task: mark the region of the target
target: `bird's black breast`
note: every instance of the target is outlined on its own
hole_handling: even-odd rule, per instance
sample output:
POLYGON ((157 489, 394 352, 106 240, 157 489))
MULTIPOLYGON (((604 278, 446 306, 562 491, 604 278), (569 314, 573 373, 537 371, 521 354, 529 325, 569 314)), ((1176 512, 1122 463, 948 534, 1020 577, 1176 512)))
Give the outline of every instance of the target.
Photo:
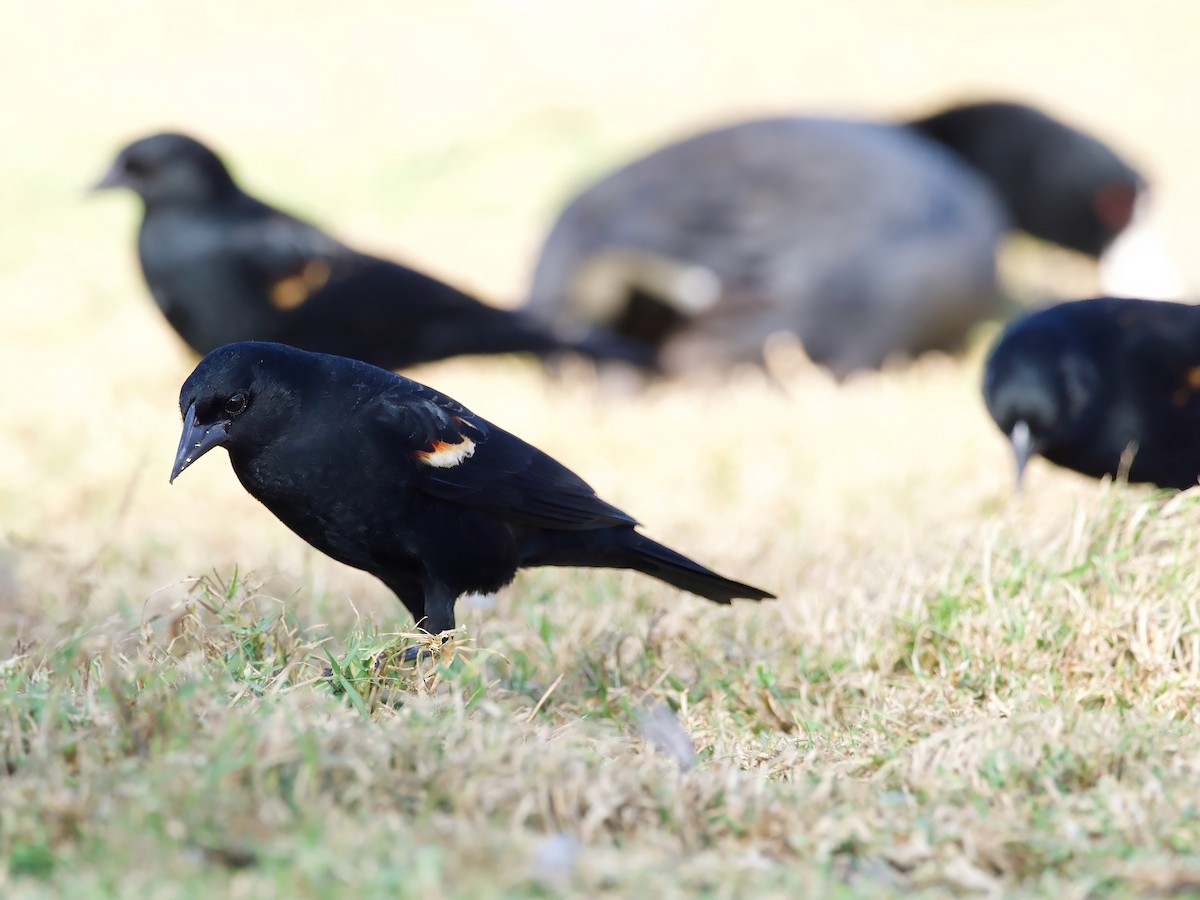
POLYGON ((195 352, 203 354, 225 344, 243 340, 271 337, 270 313, 245 275, 245 267, 228 245, 225 232, 228 224, 218 218, 168 213, 148 214, 139 235, 139 255, 146 282, 155 301, 172 326, 195 352))
POLYGON ((243 486, 299 537, 336 560, 369 572, 391 584, 435 578, 459 591, 493 591, 510 581, 517 568, 519 531, 502 517, 433 496, 421 488, 426 465, 413 459, 408 444, 382 438, 359 416, 339 422, 316 413, 312 433, 261 452, 231 453, 234 469, 243 486))

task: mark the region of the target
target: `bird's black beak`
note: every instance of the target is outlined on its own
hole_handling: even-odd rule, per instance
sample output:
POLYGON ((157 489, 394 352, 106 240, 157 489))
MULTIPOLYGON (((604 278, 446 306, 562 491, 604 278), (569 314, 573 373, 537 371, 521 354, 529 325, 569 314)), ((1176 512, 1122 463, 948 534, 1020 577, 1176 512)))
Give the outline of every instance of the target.
POLYGON ((1009 435, 1014 454, 1016 467, 1016 475, 1015 488, 1019 494, 1022 489, 1024 472, 1029 459, 1033 454, 1033 441, 1029 426, 1025 421, 1017 421, 1009 435))
POLYGON ((95 193, 115 188, 126 186, 127 183, 124 176, 124 171, 119 159, 112 166, 104 176, 89 188, 89 193, 95 193))
POLYGON ((202 426, 196 419, 195 404, 192 402, 184 416, 182 434, 169 481, 172 483, 181 472, 210 450, 228 441, 230 421, 225 420, 202 426))

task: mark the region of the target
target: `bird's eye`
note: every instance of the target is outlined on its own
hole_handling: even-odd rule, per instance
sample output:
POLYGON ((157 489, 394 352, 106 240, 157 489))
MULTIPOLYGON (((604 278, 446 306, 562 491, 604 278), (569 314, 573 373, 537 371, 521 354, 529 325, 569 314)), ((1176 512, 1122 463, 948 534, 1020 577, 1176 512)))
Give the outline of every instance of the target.
POLYGON ((236 415, 243 411, 246 407, 248 402, 246 395, 244 393, 238 392, 229 397, 225 403, 224 409, 227 414, 232 415, 236 415))
POLYGON ((143 162, 133 158, 128 158, 124 160, 123 167, 126 173, 136 176, 143 176, 149 173, 151 167, 143 162))

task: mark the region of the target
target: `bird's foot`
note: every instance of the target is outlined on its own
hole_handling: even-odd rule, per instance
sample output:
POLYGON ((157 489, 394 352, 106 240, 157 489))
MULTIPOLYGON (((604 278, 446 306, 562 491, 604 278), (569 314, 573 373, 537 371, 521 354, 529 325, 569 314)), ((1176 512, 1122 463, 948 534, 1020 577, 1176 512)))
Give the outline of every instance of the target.
POLYGON ((401 656, 401 662, 406 663, 413 663, 420 659, 428 658, 433 655, 430 650, 426 649, 422 650, 419 646, 414 645, 407 648, 401 656))
MULTIPOLYGON (((418 645, 407 647, 399 660, 404 663, 411 663, 415 662, 419 659, 430 659, 433 655, 433 650, 427 647, 423 648, 418 645)), ((448 635, 441 636, 441 643, 444 644, 450 639, 448 635)))

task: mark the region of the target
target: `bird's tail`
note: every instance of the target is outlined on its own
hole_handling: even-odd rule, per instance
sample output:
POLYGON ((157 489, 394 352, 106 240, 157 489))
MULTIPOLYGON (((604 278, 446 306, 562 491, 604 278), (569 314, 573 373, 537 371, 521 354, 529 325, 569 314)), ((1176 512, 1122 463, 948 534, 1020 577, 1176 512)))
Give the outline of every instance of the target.
POLYGON ((733 599, 740 598, 754 600, 775 599, 773 594, 749 585, 726 578, 671 549, 630 529, 623 544, 625 559, 622 565, 632 568, 686 591, 720 604, 730 604, 733 599))
POLYGON ((645 342, 619 334, 602 326, 593 326, 582 337, 563 339, 563 347, 566 351, 588 357, 599 362, 616 362, 625 363, 649 372, 659 371, 660 366, 657 348, 645 342))
POLYGON ((729 604, 735 598, 755 600, 773 599, 774 595, 758 588, 726 578, 702 566, 679 553, 640 534, 631 526, 581 530, 538 529, 523 542, 520 566, 560 566, 634 569, 686 591, 721 604, 729 604))
MULTIPOLYGON (((457 353, 488 353, 531 352, 547 360, 566 354, 585 356, 599 362, 621 362, 649 372, 659 371, 658 350, 641 341, 618 334, 603 326, 589 326, 583 334, 561 334, 559 330, 524 311, 495 310, 486 328, 479 328, 474 336, 475 344, 454 348, 457 353)), ((459 330, 454 337, 460 343, 468 339, 459 330)))

